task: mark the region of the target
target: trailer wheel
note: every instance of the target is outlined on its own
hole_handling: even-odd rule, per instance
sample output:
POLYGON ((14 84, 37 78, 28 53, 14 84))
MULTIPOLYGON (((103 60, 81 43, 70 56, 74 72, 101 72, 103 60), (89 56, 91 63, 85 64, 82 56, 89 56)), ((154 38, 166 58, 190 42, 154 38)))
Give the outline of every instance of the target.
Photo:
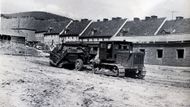
POLYGON ((75 70, 80 71, 81 71, 83 66, 83 62, 82 59, 77 59, 75 62, 75 70))
POLYGON ((54 67, 54 64, 51 62, 49 62, 49 65, 54 67))
POLYGON ((62 62, 58 64, 57 67, 62 68, 63 66, 63 62, 62 62))
POLYGON ((145 74, 142 73, 146 71, 139 71, 138 75, 137 73, 137 78, 140 79, 144 79, 145 75, 145 74))
POLYGON ((94 75, 95 74, 99 74, 97 73, 101 70, 100 69, 99 67, 94 67, 93 70, 94 75))
POLYGON ((118 66, 117 68, 116 66, 112 68, 112 72, 116 75, 113 76, 119 76, 119 71, 118 66))

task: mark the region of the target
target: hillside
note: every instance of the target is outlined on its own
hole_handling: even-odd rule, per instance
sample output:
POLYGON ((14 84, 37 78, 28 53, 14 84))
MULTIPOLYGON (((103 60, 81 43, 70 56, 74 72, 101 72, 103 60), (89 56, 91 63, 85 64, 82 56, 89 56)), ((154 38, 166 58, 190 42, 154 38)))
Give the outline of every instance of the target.
POLYGON ((51 13, 43 12, 39 12, 35 11, 37 12, 25 12, 9 14, 1 14, 1 30, 5 30, 9 29, 18 28, 31 29, 37 31, 35 32, 47 31, 47 30, 50 26, 55 27, 51 25, 53 24, 56 25, 63 24, 63 26, 67 25, 72 19, 62 16, 56 15, 51 13))
POLYGON ((29 12, 22 12, 10 14, 1 14, 1 17, 8 18, 19 18, 17 17, 22 18, 32 17, 37 20, 44 20, 55 19, 56 21, 60 21, 69 20, 71 19, 63 16, 62 16, 46 12, 38 11, 33 11, 29 12))

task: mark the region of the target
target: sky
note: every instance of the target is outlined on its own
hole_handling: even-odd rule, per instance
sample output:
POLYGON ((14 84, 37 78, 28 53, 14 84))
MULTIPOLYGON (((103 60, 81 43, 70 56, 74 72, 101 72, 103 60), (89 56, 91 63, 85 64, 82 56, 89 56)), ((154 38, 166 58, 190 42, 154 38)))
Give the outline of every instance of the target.
POLYGON ((173 12, 173 19, 177 16, 182 16, 188 18, 190 18, 190 0, 0 0, 1 8, 1 13, 13 13, 17 12, 34 11, 44 11, 49 12, 60 15, 69 17, 75 19, 87 18, 90 19, 94 20, 106 18, 119 17, 131 19, 133 19, 133 17, 138 17, 142 19, 146 16, 156 15, 159 17, 166 17, 170 20, 172 18, 172 14, 173 12))

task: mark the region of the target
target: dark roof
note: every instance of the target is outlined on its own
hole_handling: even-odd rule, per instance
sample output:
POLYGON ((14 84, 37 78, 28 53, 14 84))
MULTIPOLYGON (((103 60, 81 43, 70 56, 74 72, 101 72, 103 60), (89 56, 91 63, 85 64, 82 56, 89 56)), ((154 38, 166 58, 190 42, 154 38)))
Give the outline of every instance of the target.
POLYGON ((70 20, 65 21, 57 22, 53 21, 49 22, 47 26, 45 26, 44 30, 48 32, 44 34, 46 35, 55 34, 59 34, 64 28, 65 30, 65 27, 69 24, 70 20))
POLYGON ((24 32, 20 31, 18 31, 10 29, 0 29, 0 34, 3 35, 15 36, 20 37, 24 37, 25 39, 26 35, 24 32))
POLYGON ((64 30, 67 32, 62 32, 64 33, 60 35, 63 36, 70 36, 74 35, 75 36, 79 36, 80 32, 81 34, 82 32, 87 26, 91 21, 90 20, 87 20, 83 21, 74 21, 64 30))
POLYGON ((79 38, 108 38, 113 36, 119 29, 124 23, 127 20, 125 19, 116 19, 114 20, 108 20, 93 22, 91 24, 79 38), (92 33, 93 31, 93 35, 92 33))
POLYGON ((159 30, 158 34, 161 34, 159 35, 164 34, 181 34, 181 33, 185 34, 189 34, 190 32, 190 18, 186 18, 188 19, 184 19, 172 20, 166 21, 162 28, 159 30))
POLYGON ((154 34, 163 22, 166 19, 164 18, 158 18, 154 19, 156 18, 153 19, 149 18, 151 19, 143 20, 135 20, 126 22, 126 23, 119 33, 118 34, 117 36, 121 36, 120 34, 123 32, 123 35, 122 36, 133 36, 131 35, 139 36, 154 35, 154 34))

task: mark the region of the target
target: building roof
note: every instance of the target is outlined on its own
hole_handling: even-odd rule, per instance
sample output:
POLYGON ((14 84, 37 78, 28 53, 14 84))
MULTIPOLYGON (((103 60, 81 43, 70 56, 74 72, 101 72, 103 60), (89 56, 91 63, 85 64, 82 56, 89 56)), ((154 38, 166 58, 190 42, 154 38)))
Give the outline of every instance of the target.
POLYGON ((124 23, 127 20, 125 19, 116 19, 118 18, 110 20, 105 19, 102 21, 92 22, 90 25, 79 38, 109 38, 116 34, 117 32, 124 23))
POLYGON ((112 37, 111 40, 118 41, 123 41, 123 40, 135 43, 142 43, 157 42, 170 42, 174 41, 172 42, 181 41, 179 42, 189 41, 190 39, 190 34, 178 34, 180 35, 176 34, 172 34, 168 35, 164 35, 148 36, 135 36, 137 37, 131 36, 126 36, 122 37, 120 36, 112 37))
POLYGON ((25 38, 25 34, 21 31, 19 31, 8 29, 0 29, 0 35, 7 35, 12 36, 21 37, 25 38))
POLYGON ((81 21, 74 21, 64 30, 66 31, 62 33, 61 36, 79 36, 83 31, 90 23, 92 21, 85 19, 87 20, 82 19, 81 21))
POLYGON ((181 16, 181 19, 171 20, 166 21, 162 28, 160 29, 158 33, 159 35, 168 34, 190 34, 190 18, 183 19, 181 16))
POLYGON ((64 28, 65 30, 65 27, 69 24, 70 20, 68 20, 66 21, 57 22, 53 21, 49 22, 49 24, 43 29, 46 31, 48 32, 43 35, 59 34, 64 28))
POLYGON ((156 16, 156 19, 153 15, 153 17, 150 17, 144 20, 141 20, 137 18, 133 18, 135 19, 132 21, 128 21, 120 31, 117 36, 143 36, 155 35, 155 33, 159 28, 163 22, 164 22, 166 18, 157 18, 156 16), (121 34, 122 32, 122 35, 121 34))

